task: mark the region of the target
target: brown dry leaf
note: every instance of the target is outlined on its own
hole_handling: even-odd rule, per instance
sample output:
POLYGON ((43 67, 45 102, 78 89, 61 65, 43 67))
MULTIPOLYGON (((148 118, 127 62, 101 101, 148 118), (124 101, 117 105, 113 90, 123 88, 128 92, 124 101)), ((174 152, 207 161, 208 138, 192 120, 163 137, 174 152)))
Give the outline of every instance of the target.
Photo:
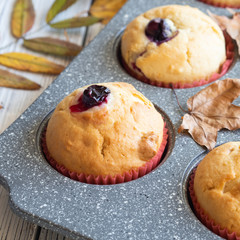
POLYGON ((63 66, 50 61, 45 58, 23 53, 11 52, 13 53, 10 53, 0 54, 0 64, 12 68, 24 71, 27 71, 41 73, 53 74, 57 74, 61 73, 64 69, 65 67, 63 66))
POLYGON ((92 16, 89 16, 85 17, 76 17, 69 19, 68 19, 58 22, 50 24, 49 25, 54 28, 60 28, 58 29, 67 28, 76 28, 84 26, 89 26, 96 23, 101 21, 103 19, 92 16))
POLYGON ((179 131, 187 130, 198 144, 205 146, 210 150, 214 148, 217 138, 217 132, 222 129, 225 128, 230 130, 234 130, 240 128, 240 107, 232 104, 232 103, 240 94, 240 79, 227 79, 223 80, 219 80, 202 90, 192 97, 188 99, 187 104, 190 113, 185 114, 181 125, 179 131))
POLYGON ((77 1, 75 0, 55 0, 55 1, 48 12, 46 18, 46 22, 48 23, 59 13, 65 10, 77 1))
POLYGON ((82 47, 78 45, 71 43, 67 41, 56 39, 51 38, 47 37, 43 37, 41 38, 25 39, 23 45, 28 48, 35 51, 47 53, 62 56, 75 56, 81 51, 82 47))
POLYGON ((0 105, 0 109, 2 109, 4 107, 0 105))
POLYGON ((127 1, 128 0, 111 0, 113 1, 105 0, 95 0, 93 4, 90 9, 90 14, 93 16, 98 17, 104 19, 102 22, 103 24, 107 24, 111 19, 120 9, 127 1))
POLYGON ((11 22, 11 30, 14 37, 19 38, 22 36, 28 31, 30 30, 34 22, 35 18, 35 14, 32 2, 31 0, 17 0, 15 3, 12 13, 11 22))
POLYGON ((29 90, 36 90, 40 88, 41 86, 38 84, 28 79, 23 77, 9 72, 4 70, 0 69, 0 87, 4 87, 11 88, 29 90))
POLYGON ((235 40, 236 40, 238 47, 238 51, 240 55, 240 12, 236 12, 234 13, 232 18, 231 19, 225 16, 219 16, 214 14, 210 12, 209 13, 209 14, 218 24, 221 28, 222 30, 226 30, 229 35, 235 40))

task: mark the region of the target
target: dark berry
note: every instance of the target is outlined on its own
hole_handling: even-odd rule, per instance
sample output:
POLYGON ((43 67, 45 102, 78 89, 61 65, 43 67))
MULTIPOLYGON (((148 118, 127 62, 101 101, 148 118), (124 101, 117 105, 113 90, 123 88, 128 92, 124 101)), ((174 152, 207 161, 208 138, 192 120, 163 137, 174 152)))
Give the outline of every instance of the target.
POLYGON ((70 107, 71 112, 80 112, 85 111, 90 108, 96 106, 100 105, 104 102, 107 102, 107 99, 106 99, 110 92, 110 90, 106 87, 99 85, 92 85, 85 89, 83 93, 80 97, 77 104, 70 107))
POLYGON ((83 97, 82 100, 84 105, 88 107, 91 107, 99 105, 104 101, 110 92, 110 90, 106 87, 98 85, 92 85, 85 89, 83 93, 83 97))
POLYGON ((152 41, 158 44, 168 41, 172 38, 174 34, 167 20, 166 19, 156 18, 152 20, 151 20, 146 27, 145 32, 146 36, 152 41))

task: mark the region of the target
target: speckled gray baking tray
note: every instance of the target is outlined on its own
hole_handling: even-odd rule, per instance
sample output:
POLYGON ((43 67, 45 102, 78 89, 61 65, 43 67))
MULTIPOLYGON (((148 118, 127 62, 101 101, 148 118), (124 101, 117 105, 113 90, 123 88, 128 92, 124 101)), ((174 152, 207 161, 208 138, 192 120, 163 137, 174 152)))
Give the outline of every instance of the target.
MULTIPOLYGON (((98 82, 121 81, 129 82, 162 109, 169 117, 177 131, 181 121, 182 113, 179 108, 171 89, 160 88, 148 85, 132 78, 123 70, 118 62, 116 50, 120 32, 127 24, 138 15, 153 7, 174 3, 195 6, 205 12, 207 9, 218 14, 228 15, 227 10, 208 6, 199 2, 191 0, 186 1, 158 0, 130 0, 117 15, 93 41, 82 52, 40 97, 25 111, 23 115, 0 136, 0 181, 8 190, 10 194, 10 204, 14 212, 28 220, 71 237, 79 239, 106 239, 110 240, 131 239, 145 240, 154 239, 221 239, 201 224, 192 212, 187 201, 186 192, 186 183, 189 172, 202 158, 205 153, 203 148, 197 145, 190 136, 176 133, 175 145, 173 151, 164 163, 152 172, 137 180, 122 184, 102 186, 80 183, 63 176, 50 167, 42 156, 38 145, 39 141, 38 134, 42 127, 41 123, 48 113, 54 109, 58 102, 75 89, 85 85, 98 82)), ((239 131, 221 131, 218 136, 218 144, 239 140, 239 131)), ((180 103, 186 108, 186 100, 205 86, 196 88, 176 90, 180 103)), ((235 78, 240 77, 240 64, 238 59, 230 70, 223 78, 230 77, 235 78)))

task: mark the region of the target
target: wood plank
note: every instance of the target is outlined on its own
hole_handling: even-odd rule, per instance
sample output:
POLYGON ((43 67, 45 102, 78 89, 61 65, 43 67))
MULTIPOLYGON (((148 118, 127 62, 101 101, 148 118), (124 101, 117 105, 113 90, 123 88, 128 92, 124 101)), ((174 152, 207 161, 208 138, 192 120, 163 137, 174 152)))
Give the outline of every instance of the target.
MULTIPOLYGON (((56 77, 57 76, 30 73, 14 70, 10 70, 10 71, 28 78, 38 83, 43 87, 40 90, 32 91, 17 90, 5 88, 0 88, 0 103, 4 108, 0 110, 0 134, 19 116, 20 116, 25 109, 39 96, 56 77)), ((10 18, 13 5, 15 0, 9 0, 7 1, 0 1, 0 20, 1 24, 0 33, 0 53, 12 52, 13 51, 24 52, 40 56, 47 56, 48 59, 60 64, 67 66, 72 59, 68 57, 66 58, 56 57, 37 53, 27 49, 22 46, 22 40, 20 40, 16 43, 4 49, 1 48, 9 43, 14 43, 15 40, 12 36, 10 30, 10 18)), ((45 1, 43 5, 41 0, 33 0, 33 4, 36 11, 36 19, 33 28, 27 33, 26 38, 49 36, 55 38, 67 40, 63 30, 55 29, 50 28, 45 22, 45 17, 54 0, 45 1)), ((57 16, 54 21, 57 21, 72 17, 88 10, 92 0, 82 0, 77 2, 68 9, 57 16)), ((66 30, 70 42, 72 42, 81 45, 85 36, 86 28, 73 29, 66 30)), ((7 69, 6 67, 0 66, 1 69, 7 69)))
MULTIPOLYGON (((0 110, 0 134, 39 96, 56 77, 57 76, 30 73, 13 70, 9 70, 12 72, 26 77, 42 85, 42 88, 37 91, 27 91, 4 88, 0 88, 0 105, 4 105, 4 108, 0 110)), ((9 240, 15 239, 20 240, 48 239, 51 240, 57 239, 62 240, 71 240, 52 231, 41 228, 36 225, 23 220, 14 214, 11 210, 8 204, 8 192, 0 185, 0 239, 9 240)), ((33 29, 25 36, 29 38, 36 37, 49 36, 61 39, 68 40, 77 44, 81 45, 85 38, 86 28, 65 30, 67 31, 67 37, 64 30, 55 30, 46 25, 45 20, 46 13, 54 1, 52 0, 44 1, 44 5, 41 0, 33 0, 33 4, 36 11, 36 18, 33 29)), ((33 52, 22 47, 22 39, 16 43, 10 32, 10 18, 13 5, 15 0, 9 0, 7 1, 0 1, 0 20, 1 24, 0 33, 0 53, 10 52, 14 51, 31 53, 40 56, 47 56, 45 55, 33 52), (3 50, 2 47, 7 45, 10 45, 3 50)), ((76 2, 76 4, 57 16, 55 20, 57 21, 75 16, 87 11, 91 5, 91 0, 82 0, 76 2)), ((63 58, 47 55, 48 59, 67 66, 71 59, 72 58, 63 58)), ((7 69, 6 67, 0 66, 1 69, 7 69)))
POLYGON ((41 228, 41 230, 38 240, 73 240, 69 238, 66 238, 65 236, 58 234, 57 233, 50 230, 44 229, 46 228, 41 228))
POLYGON ((93 40, 99 32, 103 29, 105 25, 104 25, 100 23, 98 23, 94 24, 95 25, 89 27, 87 32, 87 36, 86 37, 84 46, 86 46, 90 43, 89 42, 93 40))
POLYGON ((12 240, 16 239, 21 240, 34 240, 36 235, 37 225, 35 225, 24 220, 14 214, 11 210, 8 204, 9 195, 7 191, 1 186, 0 187, 0 239, 3 240, 12 240))

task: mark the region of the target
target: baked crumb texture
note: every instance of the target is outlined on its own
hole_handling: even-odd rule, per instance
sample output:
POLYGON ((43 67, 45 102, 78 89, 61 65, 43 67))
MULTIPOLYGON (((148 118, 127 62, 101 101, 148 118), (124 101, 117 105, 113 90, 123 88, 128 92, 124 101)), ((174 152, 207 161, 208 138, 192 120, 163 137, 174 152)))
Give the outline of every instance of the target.
POLYGON ((218 225, 220 229, 227 229, 227 233, 233 233, 232 235, 240 236, 240 142, 229 142, 218 147, 211 151, 200 163, 197 168, 194 179, 194 191, 197 201, 204 213, 203 218, 209 218, 214 221, 214 225, 218 225))
POLYGON ((87 111, 74 113, 69 110, 70 106, 75 104, 86 87, 78 89, 65 98, 56 108, 48 124, 46 134, 46 141, 48 150, 51 156, 57 163, 78 174, 83 173, 87 175, 102 176, 121 174, 132 170, 136 170, 140 167, 144 165, 157 154, 163 141, 164 129, 164 122, 161 115, 157 112, 152 103, 131 85, 126 83, 104 83, 98 84, 105 86, 111 90, 107 103, 88 109, 87 111))
POLYGON ((144 76, 145 78, 149 79, 150 83, 156 83, 160 82, 166 84, 189 84, 203 79, 207 81, 214 73, 218 73, 226 58, 225 40, 222 32, 218 25, 209 17, 197 9, 187 6, 173 5, 169 5, 152 9, 134 19, 127 27, 122 37, 121 46, 121 50, 123 61, 132 72, 140 79, 144 76), (163 43, 158 45, 147 38, 145 34, 145 29, 150 20, 155 18, 162 18, 171 20, 178 31, 177 35, 169 41, 163 43))

